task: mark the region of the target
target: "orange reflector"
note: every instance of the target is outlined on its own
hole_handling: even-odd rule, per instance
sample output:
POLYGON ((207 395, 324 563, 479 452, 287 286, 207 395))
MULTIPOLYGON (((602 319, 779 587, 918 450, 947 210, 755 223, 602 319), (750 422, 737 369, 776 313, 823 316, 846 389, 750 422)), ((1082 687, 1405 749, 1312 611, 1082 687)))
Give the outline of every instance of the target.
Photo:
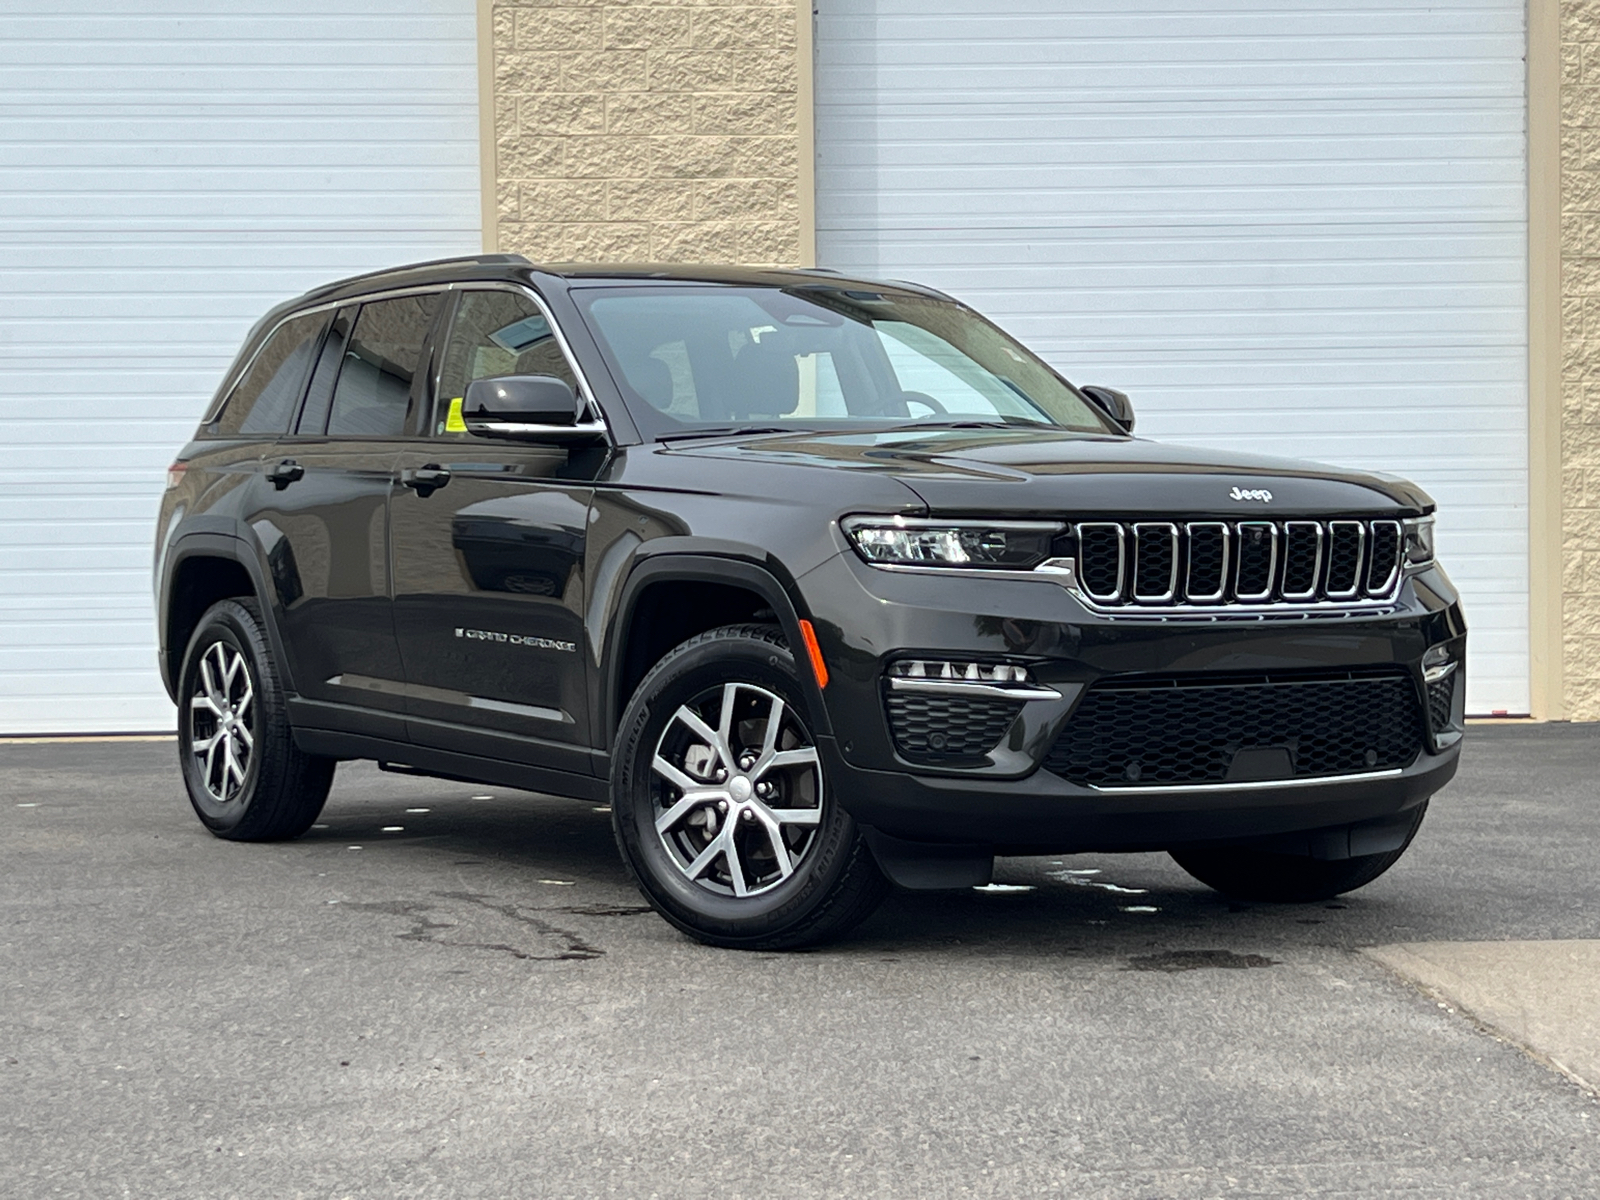
POLYGON ((801 619, 799 625, 817 684, 820 690, 827 686, 829 676, 812 624, 809 620, 801 619))

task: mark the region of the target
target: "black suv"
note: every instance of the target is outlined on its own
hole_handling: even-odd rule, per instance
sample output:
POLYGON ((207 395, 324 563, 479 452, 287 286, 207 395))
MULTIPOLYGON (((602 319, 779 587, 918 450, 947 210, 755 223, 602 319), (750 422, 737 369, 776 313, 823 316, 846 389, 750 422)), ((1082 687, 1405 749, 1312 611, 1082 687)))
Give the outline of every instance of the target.
POLYGON ((390 769, 609 802, 621 854, 656 910, 695 938, 730 947, 787 947, 838 933, 869 913, 887 889, 983 885, 996 855, 1163 849, 1205 884, 1242 898, 1322 899, 1372 881, 1399 857, 1456 765, 1463 724, 1465 625, 1454 588, 1434 560, 1430 497, 1399 479, 1137 441, 1127 397, 1109 388, 1076 387, 971 309, 929 288, 810 271, 535 265, 514 255, 414 265, 332 284, 272 310, 252 332, 194 438, 171 468, 155 551, 162 673, 179 708, 181 765, 194 810, 218 836, 247 840, 297 837, 319 816, 338 759, 373 758, 390 769))

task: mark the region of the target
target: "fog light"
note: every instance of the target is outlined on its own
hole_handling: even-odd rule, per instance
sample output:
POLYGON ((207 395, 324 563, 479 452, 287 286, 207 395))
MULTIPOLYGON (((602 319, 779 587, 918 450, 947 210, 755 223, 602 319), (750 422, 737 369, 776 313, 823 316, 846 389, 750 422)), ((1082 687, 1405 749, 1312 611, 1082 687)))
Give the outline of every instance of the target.
POLYGON ((1019 684, 1028 686, 1032 681, 1029 672, 1023 665, 914 659, 895 662, 888 668, 891 678, 920 679, 995 685, 1019 684))

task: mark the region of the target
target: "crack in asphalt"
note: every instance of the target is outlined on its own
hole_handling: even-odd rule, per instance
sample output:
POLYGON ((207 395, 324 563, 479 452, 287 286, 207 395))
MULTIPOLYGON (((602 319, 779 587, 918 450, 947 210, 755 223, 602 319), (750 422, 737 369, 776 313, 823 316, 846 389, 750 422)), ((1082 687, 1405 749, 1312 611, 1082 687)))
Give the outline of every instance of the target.
POLYGON ((346 902, 339 907, 401 917, 411 921, 411 928, 396 938, 443 946, 505 953, 523 961, 581 961, 602 957, 606 952, 578 934, 523 911, 515 904, 497 904, 484 894, 466 892, 433 892, 434 897, 474 905, 518 923, 559 944, 556 953, 539 953, 504 942, 449 940, 442 932, 460 928, 458 922, 433 920, 427 915, 438 910, 440 905, 418 901, 346 902))

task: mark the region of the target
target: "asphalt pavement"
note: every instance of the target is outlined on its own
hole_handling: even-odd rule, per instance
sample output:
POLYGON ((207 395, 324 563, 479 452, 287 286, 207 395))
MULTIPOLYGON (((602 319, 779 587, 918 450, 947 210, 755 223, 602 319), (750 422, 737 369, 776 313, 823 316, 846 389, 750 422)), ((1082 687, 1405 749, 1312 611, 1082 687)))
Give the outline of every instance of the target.
POLYGON ((845 942, 800 954, 736 953, 697 946, 648 911, 623 872, 599 806, 343 766, 319 828, 292 844, 238 845, 211 838, 187 808, 171 742, 0 746, 0 1196, 286 1197, 1402 1196, 1587 1197, 1600 1193, 1600 1102, 1568 1077, 1363 951, 1398 944, 1600 939, 1600 726, 1474 728, 1459 779, 1438 797, 1408 857, 1376 884, 1328 905, 1230 904, 1157 855, 1002 860, 991 890, 897 896, 845 942))

